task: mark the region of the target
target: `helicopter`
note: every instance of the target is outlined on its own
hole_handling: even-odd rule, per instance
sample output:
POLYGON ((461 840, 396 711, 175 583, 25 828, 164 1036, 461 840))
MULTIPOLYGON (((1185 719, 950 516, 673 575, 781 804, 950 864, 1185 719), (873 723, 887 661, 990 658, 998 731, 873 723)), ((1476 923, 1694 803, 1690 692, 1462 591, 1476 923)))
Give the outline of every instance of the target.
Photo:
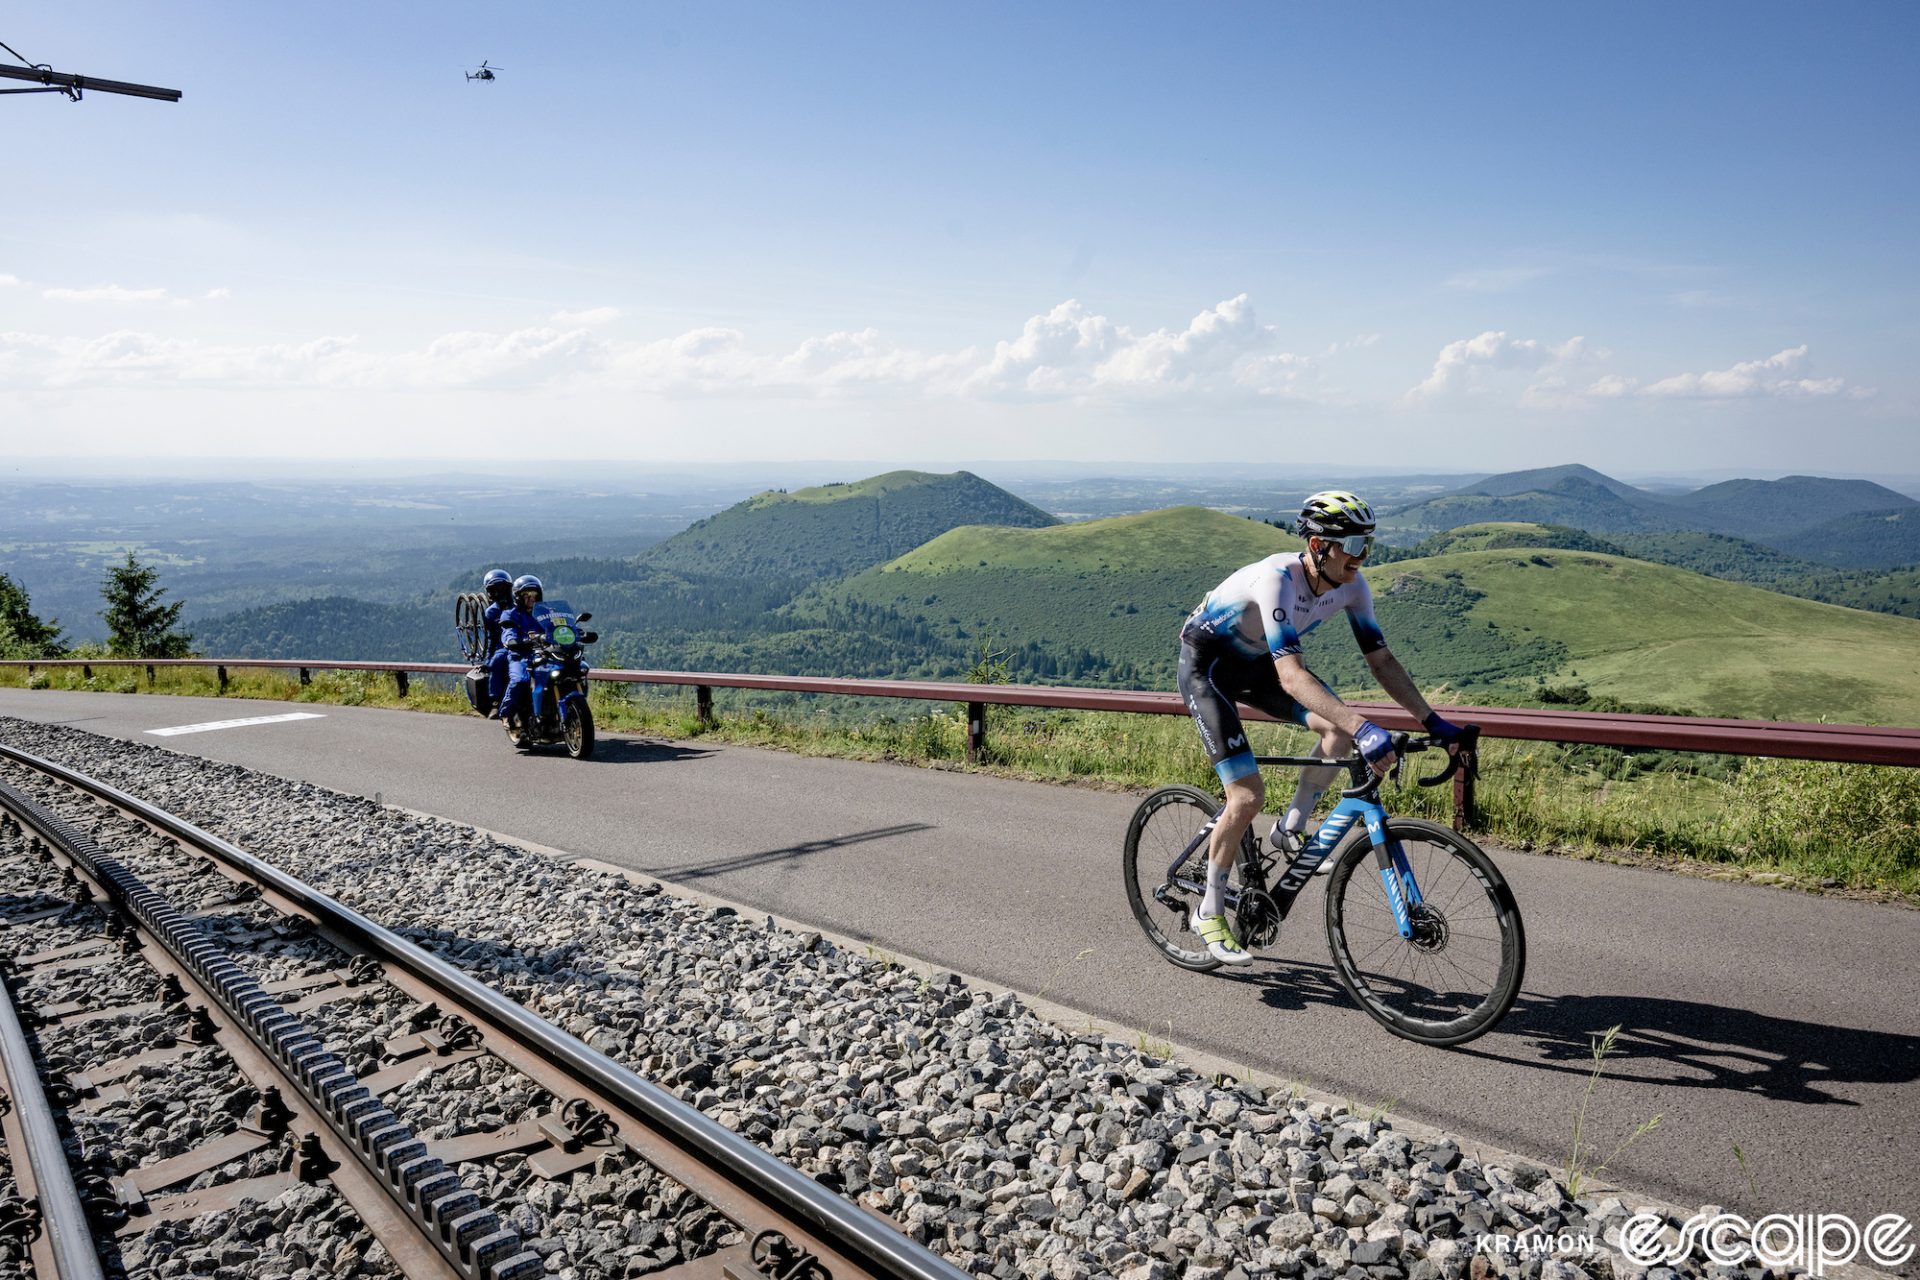
POLYGON ((503 69, 489 68, 488 61, 484 60, 477 70, 466 73, 466 79, 470 81, 476 80, 491 81, 495 79, 495 72, 503 69))

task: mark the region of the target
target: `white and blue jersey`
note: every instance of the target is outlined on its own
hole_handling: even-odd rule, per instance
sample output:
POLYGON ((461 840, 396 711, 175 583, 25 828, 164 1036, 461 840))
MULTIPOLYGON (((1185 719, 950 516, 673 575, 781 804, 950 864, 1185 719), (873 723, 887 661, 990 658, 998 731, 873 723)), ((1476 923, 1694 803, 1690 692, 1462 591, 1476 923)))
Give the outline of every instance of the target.
POLYGON ((1178 675, 1180 692, 1222 782, 1231 783, 1258 771, 1236 704, 1254 706, 1277 719, 1305 725, 1308 713, 1281 686, 1274 660, 1287 654, 1301 655, 1301 638, 1330 615, 1345 611, 1358 645, 1368 653, 1387 647, 1374 615, 1370 590, 1357 572, 1351 582, 1318 595, 1309 588, 1303 553, 1272 556, 1233 573, 1210 593, 1184 623, 1178 675))
POLYGON ((1300 655, 1302 638, 1326 618, 1344 610, 1359 648, 1368 653, 1386 647, 1385 638, 1374 616, 1371 592, 1359 572, 1346 584, 1317 595, 1308 586, 1308 572, 1303 552, 1274 555, 1238 570, 1213 589, 1183 624, 1182 638, 1201 645, 1209 639, 1225 640, 1246 658, 1300 655))

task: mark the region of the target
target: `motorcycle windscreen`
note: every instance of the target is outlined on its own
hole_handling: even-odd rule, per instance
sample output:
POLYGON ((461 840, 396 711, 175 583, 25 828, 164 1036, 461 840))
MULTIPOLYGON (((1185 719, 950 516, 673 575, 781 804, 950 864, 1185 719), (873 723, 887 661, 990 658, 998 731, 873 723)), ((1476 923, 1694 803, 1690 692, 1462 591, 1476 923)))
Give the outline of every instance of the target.
POLYGON ((535 617, 545 628, 553 643, 560 646, 573 645, 579 643, 575 612, 566 601, 557 600, 545 602, 536 607, 535 617))

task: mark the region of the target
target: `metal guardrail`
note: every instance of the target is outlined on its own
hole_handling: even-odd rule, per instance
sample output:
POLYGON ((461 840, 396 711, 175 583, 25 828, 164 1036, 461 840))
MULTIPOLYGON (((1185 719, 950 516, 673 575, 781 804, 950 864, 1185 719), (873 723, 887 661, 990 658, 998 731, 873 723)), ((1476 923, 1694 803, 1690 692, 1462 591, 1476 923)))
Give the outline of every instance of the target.
MULTIPOLYGON (((1450 718, 1480 725, 1483 737, 1914 767, 1920 767, 1920 728, 1465 706, 1439 709, 1450 718)), ((721 688, 965 703, 968 708, 968 760, 976 760, 985 746, 985 706, 1002 705, 1163 715, 1188 714, 1177 693, 1018 684, 984 685, 971 683, 613 669, 595 669, 588 677, 593 681, 693 687, 700 718, 712 720, 712 689, 721 688)), ((409 674, 463 675, 470 668, 460 663, 191 658, 185 659, 0 660, 0 667, 76 667, 144 666, 151 683, 157 666, 216 668, 223 693, 229 668, 298 670, 303 685, 315 669, 392 673, 403 697, 409 674)), ((1356 702, 1354 708, 1388 729, 1414 730, 1421 726, 1394 703, 1356 702)), ((1470 821, 1473 807, 1472 781, 1457 774, 1455 789, 1456 822, 1470 821)), ((1248 719, 1269 721, 1273 718, 1252 708, 1242 708, 1248 719)))

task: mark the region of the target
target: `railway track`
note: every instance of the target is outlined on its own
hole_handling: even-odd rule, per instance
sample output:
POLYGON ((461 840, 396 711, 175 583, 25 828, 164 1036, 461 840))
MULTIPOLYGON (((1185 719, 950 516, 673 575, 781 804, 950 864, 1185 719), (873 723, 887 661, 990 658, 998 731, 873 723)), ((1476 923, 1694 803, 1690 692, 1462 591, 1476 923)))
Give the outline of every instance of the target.
POLYGON ((0 780, 0 952, 8 998, 0 1012, 7 1174, 0 1185, 0 1273, 66 1277, 159 1274, 183 1242, 220 1241, 215 1275, 386 1275, 511 1280, 548 1274, 556 1253, 581 1276, 643 1275, 794 1280, 957 1280, 966 1273, 659 1087, 437 957, 230 843, 134 797, 52 762, 0 745, 14 782, 0 780), (601 1207, 622 1224, 621 1247, 576 1257, 558 1188, 601 1207))

